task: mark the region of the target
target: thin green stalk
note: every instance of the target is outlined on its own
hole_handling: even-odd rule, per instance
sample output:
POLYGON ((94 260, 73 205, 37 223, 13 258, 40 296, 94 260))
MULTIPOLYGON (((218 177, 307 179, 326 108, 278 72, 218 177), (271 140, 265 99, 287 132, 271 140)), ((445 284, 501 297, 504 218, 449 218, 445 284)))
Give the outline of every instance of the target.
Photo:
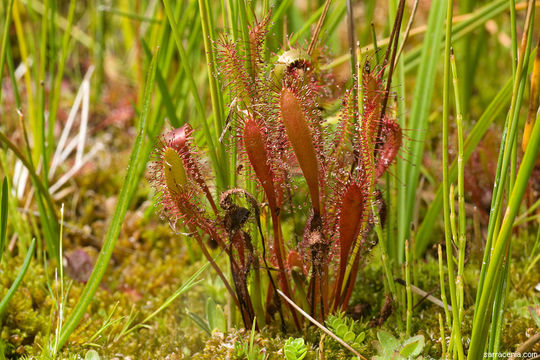
POLYGON ((223 0, 227 2, 227 17, 229 24, 229 28, 231 29, 232 33, 232 37, 233 41, 235 41, 239 38, 239 34, 238 25, 236 19, 237 19, 235 5, 235 1, 233 0, 223 0))
POLYGON ((148 152, 143 150, 143 142, 147 135, 147 118, 149 113, 153 90, 156 70, 156 63, 159 56, 158 50, 151 61, 145 86, 143 107, 138 124, 138 134, 135 141, 129 163, 127 172, 118 200, 112 220, 105 237, 104 243, 91 275, 90 276, 78 302, 63 327, 58 342, 58 347, 61 348, 65 343, 73 332, 82 318, 95 293, 106 270, 122 225, 128 207, 132 199, 133 188, 139 184, 135 181, 137 173, 137 164, 146 164, 146 160, 148 156, 148 152))
MULTIPOLYGON (((170 78, 169 74, 174 55, 175 46, 175 40, 173 36, 171 38, 168 25, 161 26, 161 32, 158 36, 160 44, 165 44, 163 51, 165 55, 161 57, 161 61, 156 71, 156 79, 159 91, 156 96, 154 108, 159 110, 153 112, 151 117, 150 124, 157 124, 159 118, 163 116, 160 110, 164 106, 169 122, 175 127, 179 127, 185 124, 185 117, 181 116, 177 117, 173 98, 170 94, 183 94, 186 92, 177 90, 181 83, 185 85, 184 67, 180 68, 176 73, 172 83, 172 88, 170 92, 167 87, 166 79, 170 78)), ((191 30, 190 38, 188 41, 188 53, 193 53, 189 50, 194 47, 195 42, 199 40, 200 28, 199 23, 197 20, 196 4, 192 2, 187 9, 183 9, 180 5, 175 10, 174 18, 180 18, 177 31, 182 35, 188 26, 191 30), (182 17, 179 16, 183 13, 182 17)), ((151 58, 151 50, 143 39, 143 46, 148 58, 151 58)), ((179 103, 186 104, 185 97, 181 96, 179 103)), ((157 127, 161 131, 161 125, 157 127)), ((158 134, 151 134, 156 136, 158 134)))
MULTIPOLYGON (((25 71, 24 76, 24 80, 26 89, 27 101, 28 105, 27 112, 30 119, 34 117, 36 113, 35 108, 34 95, 32 91, 33 88, 31 79, 30 70, 31 69, 29 59, 27 42, 25 34, 22 25, 18 8, 18 3, 14 3, 12 9, 13 17, 13 21, 15 26, 17 38, 17 43, 19 50, 22 62, 26 67, 27 71, 25 71)), ((32 119, 29 123, 33 124, 34 122, 32 119)))
MULTIPOLYGON (((500 277, 499 284, 499 288, 496 294, 493 306, 494 312, 493 311, 488 350, 488 352, 495 353, 499 352, 500 341, 502 333, 504 318, 504 309, 506 294, 507 296, 508 286, 507 288, 510 265, 509 257, 507 256, 503 264, 503 268, 499 275, 500 277)), ((507 253, 510 254, 510 247, 507 253)))
MULTIPOLYGON (((397 176, 392 176, 387 172, 389 178, 392 178, 392 191, 388 195, 389 199, 393 194, 393 206, 389 206, 390 212, 388 219, 387 226, 389 235, 387 239, 389 246, 389 251, 394 261, 399 262, 400 248, 399 250, 400 243, 397 231, 400 224, 395 220, 399 220, 399 207, 401 202, 405 201, 405 193, 403 188, 401 179, 405 179, 405 170, 408 165, 403 156, 397 156, 396 167, 397 176)), ((406 85, 404 67, 405 61, 403 56, 399 56, 396 66, 394 74, 397 79, 396 83, 398 84, 396 91, 395 117, 403 130, 408 128, 406 112, 406 85)), ((411 247, 411 258, 415 260, 415 250, 417 241, 416 232, 414 238, 414 242, 411 247)), ((398 0, 392 1, 392 13, 397 12, 398 0)), ((405 45, 402 42, 401 46, 405 45)))
MULTIPOLYGON (((71 32, 71 36, 77 41, 90 50, 92 50, 96 45, 96 44, 93 38, 85 33, 78 27, 74 26, 71 32)), ((21 3, 27 6, 30 13, 44 14, 44 5, 36 0, 21 0, 21 3)), ((68 26, 68 20, 60 15, 56 15, 53 20, 55 25, 62 30, 66 30, 68 26)))
MULTIPOLYGON (((97 86, 93 88, 93 96, 98 99, 102 91, 104 77, 105 41, 105 34, 106 30, 105 21, 105 13, 96 10, 92 11, 92 29, 95 39, 94 44, 92 47, 96 70, 96 80, 97 86)), ((133 44, 130 38, 130 33, 124 28, 122 31, 125 39, 124 44, 133 44)), ((93 7, 97 6, 97 1, 93 3, 93 7)), ((127 53, 130 49, 126 48, 125 50, 127 53)))
POLYGON ((39 116, 31 116, 30 119, 36 121, 33 127, 31 126, 32 130, 36 130, 32 133, 34 140, 34 157, 37 164, 42 159, 44 166, 42 167, 43 173, 43 180, 47 190, 49 187, 48 181, 49 155, 50 150, 46 148, 45 132, 45 119, 46 87, 45 83, 46 79, 47 55, 47 51, 49 44, 48 29, 49 19, 52 15, 51 0, 44 0, 44 6, 45 10, 42 16, 42 20, 39 57, 39 64, 38 75, 35 79, 36 83, 34 88, 39 89, 38 93, 39 95, 38 100, 39 116))
MULTIPOLYGON (((64 316, 64 304, 67 300, 64 296, 64 273, 63 266, 59 264, 58 269, 60 276, 59 281, 60 295, 58 295, 58 288, 57 291, 57 296, 54 301, 58 304, 58 310, 57 326, 55 331, 56 335, 52 351, 53 356, 51 357, 56 358, 56 353, 57 355, 60 348, 58 342, 60 333, 62 329, 64 316)), ((60 211, 60 229, 58 253, 58 258, 63 260, 63 244, 62 239, 63 235, 64 213, 64 204, 62 204, 60 211)), ((57 273, 55 268, 55 277, 57 273)))
MULTIPOLYGON (((482 266, 479 281, 478 289, 482 288, 488 263, 491 255, 492 249, 491 239, 493 238, 493 233, 495 228, 494 223, 495 225, 495 215, 490 216, 490 223, 488 223, 488 227, 487 238, 482 261, 482 266)), ((500 178, 501 176, 502 163, 504 152, 504 147, 501 145, 499 152, 496 172, 492 198, 490 210, 490 214, 495 214, 495 210, 497 201, 497 197, 496 195, 498 191, 500 178)), ((508 135, 508 128, 509 116, 507 116, 505 123, 501 140, 501 144, 503 144, 508 135)), ((478 290, 476 298, 475 307, 477 309, 480 298, 479 295, 480 293, 478 290)))
MULTIPOLYGON (((506 295, 508 290, 507 285, 509 279, 510 259, 510 246, 505 261, 503 265, 503 269, 500 274, 501 279, 496 281, 499 283, 499 288, 496 294, 493 307, 492 322, 489 341, 488 350, 493 353, 498 352, 502 332, 501 331, 504 319, 503 314, 506 295)), ((512 66, 513 76, 515 77, 517 73, 518 60, 517 45, 515 0, 510 0, 509 3, 511 22, 512 54, 512 66)), ((517 136, 515 136, 512 145, 512 149, 510 171, 510 178, 507 187, 507 196, 510 196, 510 192, 514 185, 517 166, 517 136)), ((525 82, 523 82, 520 87, 518 96, 521 98, 523 93, 525 82)), ((497 215, 497 221, 494 228, 498 228, 499 224, 500 212, 497 215)), ((521 99, 517 101, 521 105, 521 99)), ((529 52, 529 48, 527 48, 527 53, 529 52)), ((529 39, 529 43, 533 40, 529 39)))
POLYGON ((487 336, 486 324, 489 324, 487 320, 497 288, 495 282, 509 245, 512 226, 518 211, 540 148, 540 123, 538 116, 528 145, 524 155, 516 178, 516 182, 509 199, 499 234, 494 245, 493 253, 488 268, 485 283, 481 290, 479 305, 475 312, 475 316, 473 324, 472 335, 467 359, 470 360, 482 358, 487 336))
POLYGON ((528 262, 530 262, 530 263, 527 268, 525 274, 528 274, 533 268, 536 262, 540 260, 540 254, 535 258, 533 259, 534 254, 535 256, 536 251, 540 245, 540 226, 538 226, 535 243, 534 244, 529 256, 528 262))
POLYGON ((293 45, 309 30, 311 29, 312 24, 314 24, 320 17, 323 12, 325 5, 326 2, 318 8, 308 19, 303 25, 301 29, 297 32, 292 35, 290 39, 290 44, 293 45))
POLYGON ((517 43, 518 43, 517 38, 516 14, 515 5, 515 0, 509 0, 509 4, 510 18, 511 22, 510 27, 512 43, 512 68, 513 76, 515 77, 517 69, 518 60, 517 43))
MULTIPOLYGON (((469 57, 469 54, 475 54, 475 48, 480 48, 480 46, 472 47, 474 39, 478 45, 483 41, 485 41, 484 36, 485 30, 481 30, 479 34, 472 34, 470 33, 463 37, 459 42, 455 42, 458 55, 458 59, 463 65, 460 72, 462 80, 462 87, 461 95, 464 95, 461 99, 463 107, 464 113, 468 113, 468 110, 475 77, 475 72, 478 65, 475 57, 469 57)), ((473 2, 469 0, 459 2, 459 13, 462 14, 471 13, 473 10, 473 2)))
MULTIPOLYGON (((211 22, 211 15, 208 11, 206 0, 198 0, 201 20, 203 33, 204 45, 206 56, 206 61, 212 106, 214 118, 215 132, 217 134, 221 133, 224 125, 224 118, 223 101, 217 79, 215 76, 216 72, 214 54, 212 44, 215 39, 214 29, 210 26, 211 22)), ((220 142, 216 147, 218 164, 216 184, 219 188, 223 189, 227 188, 229 179, 228 176, 228 161, 227 154, 220 142)), ((164 0, 164 3, 168 3, 169 0, 164 0)))
POLYGON ((292 0, 285 0, 281 2, 280 3, 276 10, 273 12, 270 24, 274 24, 276 25, 281 24, 280 20, 282 21, 284 16, 283 16, 293 2, 292 0))
MULTIPOLYGON (((249 75, 253 78, 254 74, 252 67, 251 58, 251 50, 248 25, 249 25, 248 11, 246 7, 246 2, 243 0, 238 1, 238 5, 240 17, 240 28, 243 44, 244 42, 245 54, 245 66, 249 75)), ((209 67, 209 74, 212 74, 209 67)))
MULTIPOLYGON (((13 57, 12 52, 11 45, 8 41, 6 48, 6 54, 9 74, 13 90, 12 92, 13 92, 15 103, 17 109, 21 109, 21 100, 15 74, 15 67, 13 61, 13 57)), ((1 96, 1 89, 0 91, 0 98, 1 96)))
POLYGON ((517 130, 519 111, 526 81, 525 74, 529 57, 525 55, 530 53, 531 39, 532 32, 528 31, 532 28, 532 22, 534 19, 534 6, 532 6, 532 0, 530 0, 526 20, 525 27, 522 39, 521 50, 518 59, 516 75, 514 79, 512 99, 507 121, 505 125, 497 169, 497 173, 494 184, 493 195, 488 226, 488 232, 483 259, 483 263, 480 276, 475 308, 477 309, 483 287, 487 269, 493 249, 492 245, 502 214, 502 206, 506 182, 509 163, 512 152, 511 145, 513 145, 517 130))
POLYGON ((162 24, 163 20, 158 18, 144 16, 130 11, 125 11, 106 5, 99 5, 97 9, 98 12, 104 12, 120 16, 126 18, 142 22, 146 22, 158 24, 162 24))
MULTIPOLYGON (((454 42, 460 40, 461 38, 483 26, 487 21, 502 13, 507 9, 506 2, 508 0, 496 0, 489 3, 475 11, 471 17, 461 22, 457 23, 452 32, 452 38, 454 42)), ((410 50, 405 57, 406 59, 406 64, 405 71, 408 72, 420 64, 422 60, 420 56, 421 53, 420 48, 410 50)), ((441 49, 443 45, 439 45, 441 49)))
POLYGON ((443 303, 444 307, 444 311, 445 315, 446 323, 450 325, 451 324, 451 320, 450 313, 448 309, 448 306, 446 294, 446 289, 444 273, 443 260, 442 249, 440 244, 438 244, 438 257, 439 271, 439 275, 441 294, 441 299, 443 303))
POLYGON ((320 32, 329 37, 328 46, 331 46, 335 52, 341 50, 338 46, 339 42, 336 35, 337 35, 336 31, 341 23, 346 13, 346 0, 342 0, 340 1, 334 2, 332 9, 328 14, 324 24, 320 32), (332 35, 335 41, 330 41, 332 35))
POLYGON ((454 184, 451 183, 450 186, 449 196, 450 216, 449 214, 452 243, 457 246, 457 241, 458 237, 457 230, 455 210, 455 189, 454 184))
POLYGON ((445 336, 444 325, 443 321, 442 316, 439 312, 438 315, 439 325, 440 333, 441 351, 441 359, 447 359, 446 354, 446 340, 445 336))
MULTIPOLYGON (((507 0, 497 0, 488 3, 470 14, 471 16, 465 19, 459 21, 454 18, 453 22, 455 25, 452 32, 452 36, 455 41, 464 36, 467 35, 481 27, 489 20, 504 12, 507 8, 506 3, 507 0)), ((421 57, 423 47, 417 47, 407 52, 406 57, 404 72, 409 72, 418 66, 422 64, 421 57)), ((350 54, 344 54, 327 65, 322 67, 323 69, 332 68, 350 60, 350 54)), ((429 27, 425 29, 412 29, 411 36, 425 33, 428 38, 432 37, 429 27)), ((379 43, 380 46, 385 46, 389 43, 389 38, 384 38, 379 43)), ((369 51, 374 49, 369 45, 364 48, 369 51)), ((443 47, 439 41, 439 46, 443 47)))
POLYGON ((52 86, 54 90, 52 92, 52 98, 50 102, 50 108, 48 120, 48 128, 47 141, 48 145, 47 149, 49 153, 48 157, 55 147, 51 145, 54 144, 54 126, 57 120, 59 101, 60 101, 61 87, 66 62, 69 51, 69 45, 71 34, 71 30, 73 25, 76 6, 76 0, 71 0, 69 6, 67 22, 67 27, 62 38, 62 42, 60 52, 60 58, 58 62, 57 69, 52 86))
POLYGON ((8 204, 8 188, 7 179, 5 176, 2 183, 1 199, 0 212, 0 264, 2 259, 4 250, 7 231, 8 204))
POLYGON ((9 302, 12 298, 16 291, 19 287, 28 269, 33 256, 36 243, 35 237, 31 243, 22 265, 20 269, 16 278, 5 295, 0 302, 0 322, 9 302))
POLYGON ((437 66, 439 62, 439 53, 433 50, 442 40, 444 19, 446 12, 444 1, 437 1, 431 6, 425 41, 422 50, 422 59, 419 70, 410 115, 410 121, 408 128, 417 129, 419 136, 413 141, 405 139, 403 146, 410 149, 410 153, 407 157, 407 164, 403 170, 403 182, 408 186, 398 188, 400 195, 398 194, 399 203, 398 220, 398 260, 402 261, 404 257, 404 242, 408 235, 413 212, 414 200, 417 195, 417 187, 424 144, 427 127, 428 115, 432 98, 437 66))
MULTIPOLYGON (((464 145, 464 162, 466 163, 490 126, 505 107, 512 95, 512 79, 509 79, 488 106, 484 112, 480 117, 466 139, 464 145)), ((434 199, 430 204, 418 231, 417 236, 416 256, 421 256, 431 241, 433 232, 433 228, 437 222, 442 205, 442 185, 438 189, 434 199)), ((449 175, 451 183, 457 179, 457 158, 451 163, 449 175)), ((503 139, 506 139, 506 125, 503 131, 503 139)), ((535 55, 531 52, 530 57, 535 55)), ((502 157, 502 147, 500 154, 502 157)))
MULTIPOLYGON (((384 233, 381 226, 379 217, 374 201, 371 201, 371 207, 372 213, 374 220, 375 226, 375 230, 378 238, 378 242, 381 252, 381 259, 383 266, 383 270, 387 281, 388 287, 394 299, 398 300, 397 292, 390 262, 391 260, 388 255, 386 244, 384 237, 384 233)), ((344 277, 347 278, 348 276, 344 277)))
MULTIPOLYGON (((4 19, 5 22, 3 31, 1 47, 0 48, 0 74, 4 73, 3 72, 6 56, 6 50, 9 39, 8 36, 10 32, 9 30, 11 23, 11 19, 12 11, 14 0, 10 0, 6 8, 5 7, 6 13, 4 19)), ((0 100, 2 97, 2 86, 0 86, 0 100)))
POLYGON ((181 286, 170 296, 155 310, 150 314, 144 318, 141 322, 128 329, 119 336, 116 340, 117 341, 122 337, 124 337, 131 332, 142 327, 158 314, 166 308, 177 298, 184 293, 189 290, 202 281, 197 279, 211 264, 207 262, 196 272, 181 286))
POLYGON ((445 238, 449 283, 451 302, 453 308, 452 315, 452 327, 451 338, 454 339, 454 345, 457 350, 459 359, 463 360, 464 358, 461 334, 461 324, 459 321, 459 315, 457 307, 457 296, 454 269, 453 248, 451 237, 450 210, 450 192, 449 169, 449 142, 449 130, 450 82, 450 62, 453 6, 453 0, 448 0, 447 6, 446 29, 444 60, 443 93, 442 139, 442 148, 443 186, 445 238))
POLYGON ((453 83, 455 99, 456 118, 457 128, 457 133, 458 153, 457 157, 458 175, 458 204, 459 210, 458 214, 459 218, 458 220, 459 226, 457 242, 459 254, 458 263, 458 270, 457 275, 460 280, 459 295, 460 299, 459 306, 459 318, 461 319, 463 315, 463 297, 464 299, 462 279, 464 275, 464 271, 466 244, 466 225, 465 202, 464 196, 465 192, 464 185, 464 170, 465 166, 464 159, 463 126, 463 118, 461 106, 461 100, 457 68, 454 54, 452 50, 450 59, 453 76, 453 83))
POLYGON ((255 314, 255 318, 258 319, 258 324, 259 328, 264 328, 266 325, 265 309, 263 304, 262 293, 260 270, 259 264, 255 264, 254 269, 253 280, 250 285, 251 287, 251 296, 253 307, 255 314))
MULTIPOLYGON (((371 209, 375 226, 376 236, 377 234, 379 248, 381 252, 381 261, 383 266, 383 270, 385 275, 386 282, 388 289, 392 295, 394 301, 398 301, 399 298, 394 279, 391 262, 391 259, 388 255, 388 251, 386 245, 386 240, 384 237, 384 232, 381 225, 379 216, 373 199, 371 199, 371 209)), ((402 332, 403 326, 401 316, 397 316, 396 319, 398 328, 402 332)), ((344 279, 347 279, 349 275, 347 273, 344 279)), ((354 254, 352 258, 355 258, 354 254)))
POLYGON ((409 338, 411 334, 412 318, 412 298, 411 283, 410 260, 411 262, 409 243, 407 239, 405 242, 405 253, 406 257, 405 266, 406 293, 407 301, 406 333, 406 337, 409 338))

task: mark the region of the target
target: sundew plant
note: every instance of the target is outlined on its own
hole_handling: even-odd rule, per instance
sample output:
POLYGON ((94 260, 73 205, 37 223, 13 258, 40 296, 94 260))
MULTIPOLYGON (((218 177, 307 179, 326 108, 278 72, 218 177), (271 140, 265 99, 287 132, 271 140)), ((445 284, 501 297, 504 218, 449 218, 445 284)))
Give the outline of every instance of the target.
POLYGON ((219 38, 215 43, 219 75, 232 100, 224 133, 238 171, 246 176, 246 180, 237 179, 244 188, 233 188, 214 195, 215 179, 203 170, 202 157, 193 140, 193 130, 189 125, 170 131, 161 138, 152 167, 153 179, 162 213, 175 229, 181 225, 187 227, 219 275, 240 311, 245 326, 249 327, 257 316, 261 327, 278 316, 284 330, 288 321, 301 330, 302 322, 295 310, 278 298, 278 288, 290 299, 304 305, 305 311, 323 321, 327 314, 347 307, 362 259, 373 245, 368 238, 371 230, 385 215, 385 203, 375 186, 378 180, 392 163, 401 146, 402 130, 386 111, 388 94, 384 91, 382 79, 385 67, 371 65, 367 59, 359 70, 358 79, 349 90, 345 90, 340 105, 331 117, 326 115, 325 106, 339 95, 332 92, 333 75, 320 70, 324 50, 316 45, 306 50, 294 48, 286 50, 271 64, 263 63, 262 56, 270 14, 249 28, 249 43, 235 42, 226 37, 219 38), (216 246, 228 254, 233 286, 225 277, 210 255, 207 248, 216 246), (297 235, 283 230, 285 222, 301 222, 302 231, 297 235), (258 184, 253 193, 246 191, 251 182, 258 184), (201 236, 207 237, 209 242, 207 246, 201 236))
POLYGON ((431 359, 538 358, 540 354, 540 104, 540 37, 535 0, 356 1, 348 0, 183 0, 121 0, 82 2, 74 0, 4 0, 0 6, 0 360, 7 359, 431 359))

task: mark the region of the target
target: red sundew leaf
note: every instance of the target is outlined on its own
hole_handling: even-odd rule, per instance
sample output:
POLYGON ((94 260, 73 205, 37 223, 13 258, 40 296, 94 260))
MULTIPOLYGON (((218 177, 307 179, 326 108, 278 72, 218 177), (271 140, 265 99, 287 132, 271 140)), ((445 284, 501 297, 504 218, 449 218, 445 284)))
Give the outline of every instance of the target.
POLYGON ((253 78, 256 78, 260 69, 262 63, 261 56, 263 46, 268 30, 268 25, 270 20, 271 14, 270 10, 265 17, 261 21, 256 23, 249 31, 249 41, 251 62, 253 78))
POLYGON ((339 225, 338 225, 340 248, 340 267, 347 262, 350 251, 355 241, 358 237, 361 229, 362 223, 365 219, 366 212, 367 196, 366 189, 362 184, 356 183, 352 183, 347 188, 343 196, 340 211, 339 225))
POLYGON ((333 143, 336 148, 339 148, 346 139, 351 130, 351 126, 357 114, 357 106, 358 106, 353 88, 345 93, 344 97, 343 97, 341 109, 339 115, 339 123, 336 130, 334 134, 334 139, 333 143))
POLYGON ((395 121, 384 119, 382 126, 382 137, 384 144, 381 149, 376 168, 375 173, 376 178, 379 178, 388 168, 394 160, 402 144, 402 130, 400 126, 395 121))
POLYGON ((247 104, 251 103, 254 97, 254 83, 245 66, 245 62, 246 56, 245 49, 232 42, 232 40, 223 36, 217 42, 218 47, 217 54, 217 58, 219 65, 219 74, 224 83, 224 88, 228 89, 232 97, 240 99, 247 104))
POLYGON ((300 102, 295 93, 285 86, 281 91, 280 100, 280 105, 281 115, 288 139, 292 147, 309 189, 313 208, 316 213, 320 213, 319 183, 318 176, 319 169, 316 152, 313 142, 313 136, 300 102))
MULTIPOLYGON (((342 198, 341 206, 339 210, 338 233, 339 238, 340 256, 338 274, 334 292, 336 297, 340 297, 336 301, 335 305, 340 307, 342 289, 345 278, 346 268, 349 261, 351 251, 360 234, 363 222, 366 220, 368 196, 367 189, 367 183, 361 179, 348 185, 342 198)), ((356 262, 352 268, 355 272, 357 268, 356 262)), ((354 276, 354 271, 351 275, 354 276)))
POLYGON ((277 211, 277 201, 272 171, 269 164, 267 153, 261 129, 257 123, 253 118, 249 118, 244 124, 242 139, 250 163, 258 179, 266 194, 271 211, 277 211))
POLYGON ((292 269, 296 267, 300 269, 303 269, 303 263, 301 255, 295 250, 290 250, 288 256, 288 261, 287 261, 289 269, 292 269))
POLYGON ((361 120, 361 127, 359 135, 360 141, 356 144, 356 148, 359 153, 367 173, 373 173, 375 166, 373 162, 373 156, 377 140, 380 124, 382 93, 382 81, 380 78, 381 72, 374 73, 371 68, 368 62, 364 66, 362 75, 363 105, 363 112, 361 120))
POLYGON ((179 222, 188 227, 198 227, 208 234, 212 240, 216 241, 220 247, 224 248, 224 243, 221 237, 222 228, 219 224, 219 215, 213 199, 200 169, 202 164, 191 139, 192 128, 187 124, 180 128, 173 130, 161 137, 153 153, 154 161, 150 164, 151 180, 152 185, 156 190, 156 202, 161 208, 160 212, 162 216, 167 218, 174 230, 179 222), (215 219, 206 212, 204 201, 205 194, 214 211, 215 219))

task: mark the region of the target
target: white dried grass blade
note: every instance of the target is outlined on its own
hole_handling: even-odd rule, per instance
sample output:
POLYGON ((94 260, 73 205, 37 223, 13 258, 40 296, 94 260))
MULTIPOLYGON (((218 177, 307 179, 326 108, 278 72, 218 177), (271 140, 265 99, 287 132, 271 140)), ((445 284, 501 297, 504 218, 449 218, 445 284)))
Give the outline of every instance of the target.
POLYGON ((99 143, 91 149, 89 153, 85 154, 82 159, 79 163, 75 163, 73 167, 68 171, 49 188, 50 195, 53 195, 70 179, 90 160, 96 155, 98 151, 102 150, 104 148, 103 144, 99 143))
POLYGON ((13 178, 13 188, 14 194, 18 199, 22 199, 24 197, 25 193, 26 184, 28 179, 29 173, 27 168, 23 164, 20 160, 16 160, 13 178))
MULTIPOLYGON (((76 156, 76 160, 75 164, 78 164, 82 161, 86 136, 87 132, 87 127, 89 114, 90 92, 90 76, 86 77, 86 75, 82 83, 83 95, 82 105, 81 120, 78 136, 79 141, 78 144, 76 156)), ((91 66, 88 72, 91 75, 93 71, 93 66, 91 66)))
MULTIPOLYGON (((57 145, 54 156, 53 156, 49 173, 49 179, 52 179, 56 170, 60 163, 62 163, 61 158, 67 158, 67 156, 61 156, 66 151, 65 146, 67 141, 78 111, 81 105, 83 99, 85 87, 85 81, 89 81, 90 77, 94 71, 94 67, 92 65, 88 70, 78 91, 71 109, 69 113, 68 118, 57 145)), ((82 124, 82 118, 81 120, 81 126, 82 124)), ((71 153, 71 149, 68 154, 71 153)))
MULTIPOLYGON (((27 65, 23 62, 21 62, 17 67, 14 72, 15 79, 18 80, 19 80, 23 77, 27 70, 27 65)), ((33 62, 32 58, 28 57, 27 60, 28 66, 32 66, 33 62)))

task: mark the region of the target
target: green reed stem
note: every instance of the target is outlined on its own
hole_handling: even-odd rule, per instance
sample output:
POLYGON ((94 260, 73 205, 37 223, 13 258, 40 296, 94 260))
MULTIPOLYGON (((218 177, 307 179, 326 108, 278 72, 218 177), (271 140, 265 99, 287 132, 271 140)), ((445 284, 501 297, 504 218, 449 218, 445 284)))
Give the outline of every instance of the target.
POLYGON ((450 211, 449 218, 450 222, 451 236, 453 244, 456 245, 458 237, 455 210, 455 189, 454 184, 450 183, 449 199, 450 211))
POLYGON ((443 162, 443 186, 445 237, 449 283, 451 301, 452 307, 452 329, 451 336, 454 341, 454 345, 457 350, 459 359, 463 360, 464 358, 461 334, 461 325, 459 321, 459 314, 457 308, 457 296, 454 269, 453 247, 451 237, 450 208, 450 192, 449 169, 449 142, 449 128, 450 80, 450 66, 451 44, 453 5, 453 0, 448 0, 446 24, 446 31, 444 61, 443 94, 442 141, 443 162))
MULTIPOLYGON (((10 0, 9 3, 5 9, 6 13, 4 16, 4 22, 5 20, 4 26, 1 45, 0 50, 0 74, 4 73, 3 72, 6 57, 6 53, 9 39, 8 36, 10 32, 9 30, 11 23, 11 19, 12 11, 14 0, 10 0)), ((2 86, 0 86, 0 99, 2 99, 2 86)))
MULTIPOLYGON (((505 301, 508 289, 509 271, 510 267, 509 257, 507 256, 506 260, 504 261, 502 271, 500 271, 499 289, 497 291, 495 298, 493 307, 494 311, 492 318, 488 348, 488 352, 497 353, 499 349, 504 319, 504 309, 505 301)), ((507 253, 510 254, 510 247, 507 253)))
MULTIPOLYGON (((52 11, 50 1, 52 0, 44 0, 44 6, 45 10, 42 16, 39 58, 39 66, 38 75, 35 79, 36 83, 35 85, 39 95, 38 99, 39 109, 39 117, 33 117, 31 118, 37 121, 33 129, 38 131, 32 133, 35 144, 33 149, 35 153, 41 155, 44 166, 42 167, 43 173, 43 181, 48 189, 48 169, 50 148, 46 148, 45 133, 45 119, 46 87, 45 81, 47 60, 47 51, 49 44, 48 30, 49 20, 52 16, 52 11)), ((37 164, 40 160, 39 156, 35 156, 36 162, 37 164)))
POLYGON ((460 324, 463 313, 463 300, 464 296, 463 291, 463 285, 462 281, 464 274, 466 243, 466 223, 465 202, 464 193, 465 195, 464 182, 464 167, 465 169, 464 154, 463 127, 463 117, 461 105, 461 99, 457 68, 454 54, 452 50, 450 59, 453 76, 453 83, 455 99, 456 118, 457 128, 457 133, 458 153, 457 157, 458 177, 458 208, 459 206, 458 219, 458 233, 457 244, 459 253, 458 264, 458 270, 457 275, 460 280, 459 297, 460 297, 459 308, 459 312, 460 324))
POLYGON ((516 179, 515 185, 511 193, 499 233, 493 248, 493 254, 489 263, 484 286, 479 290, 480 294, 479 306, 475 311, 471 341, 469 349, 468 358, 470 360, 482 358, 487 336, 487 326, 489 323, 486 318, 489 316, 493 300, 497 291, 496 281, 503 261, 508 249, 514 220, 520 207, 523 196, 540 148, 540 122, 537 116, 530 140, 522 160, 516 179))
POLYGON ((409 154, 402 173, 400 177, 407 186, 400 187, 398 193, 399 204, 398 215, 398 239, 397 243, 398 249, 397 259, 401 262, 404 258, 404 242, 409 234, 415 200, 417 193, 417 185, 419 180, 420 168, 427 126, 429 109, 431 105, 437 66, 439 62, 438 52, 433 51, 441 41, 443 34, 443 27, 446 10, 443 1, 436 1, 431 7, 425 39, 422 50, 422 59, 418 73, 414 95, 410 114, 408 128, 417 129, 419 134, 413 141, 404 139, 403 147, 409 149, 409 154))
POLYGON ((438 244, 438 255, 439 273, 439 277, 441 289, 441 299, 443 303, 446 322, 447 324, 451 324, 451 320, 450 313, 448 309, 448 305, 447 301, 446 292, 445 287, 446 289, 444 274, 443 260, 442 249, 440 244, 438 244))
POLYGON ((407 303, 406 320, 406 338, 410 337, 411 333, 412 319, 412 300, 413 302, 411 287, 411 278, 410 265, 411 267, 410 260, 411 262, 409 243, 407 239, 405 242, 405 253, 406 257, 405 268, 406 292, 407 303))
POLYGON ((2 259, 4 250, 7 231, 8 204, 8 186, 7 179, 5 176, 2 182, 1 196, 0 211, 0 264, 2 259))
POLYGON ((67 22, 67 27, 62 38, 59 60, 57 66, 57 70, 53 81, 51 85, 52 90, 52 98, 50 101, 50 108, 48 120, 48 127, 47 140, 49 153, 53 152, 54 146, 51 145, 55 143, 54 136, 54 128, 57 118, 61 91, 61 87, 66 63, 69 52, 69 46, 71 35, 71 30, 73 25, 76 6, 76 0, 71 0, 69 6, 67 22))
MULTIPOLYGON (((533 2, 530 0, 521 46, 521 51, 519 55, 513 87, 513 92, 510 109, 508 113, 507 121, 504 128, 493 191, 493 195, 488 226, 488 232, 476 299, 475 309, 478 309, 484 289, 484 283, 493 251, 493 244, 502 214, 502 207, 509 164, 512 151, 512 145, 516 144, 513 140, 516 136, 518 121, 520 107, 526 80, 524 74, 526 72, 531 43, 531 32, 534 10, 533 2)), ((487 336, 489 323, 482 323, 482 334, 487 336)), ((480 314, 475 311, 475 325, 477 316, 484 317, 488 314, 480 314)), ((494 285, 499 283, 493 279, 491 281, 494 285)), ((484 338, 481 334, 476 337, 484 338)))
MULTIPOLYGON (((389 258, 383 231, 380 222, 380 220, 374 201, 371 201, 371 207, 373 218, 374 218, 375 228, 381 253, 381 259, 383 266, 383 270, 387 281, 388 287, 394 298, 396 300, 398 299, 397 292, 390 262, 390 258, 389 258)), ((347 275, 345 278, 348 278, 348 273, 347 275)))
POLYGON ((446 354, 446 340, 445 336, 444 323, 442 317, 443 316, 439 313, 438 312, 439 327, 440 333, 441 351, 441 359, 447 359, 446 354))

